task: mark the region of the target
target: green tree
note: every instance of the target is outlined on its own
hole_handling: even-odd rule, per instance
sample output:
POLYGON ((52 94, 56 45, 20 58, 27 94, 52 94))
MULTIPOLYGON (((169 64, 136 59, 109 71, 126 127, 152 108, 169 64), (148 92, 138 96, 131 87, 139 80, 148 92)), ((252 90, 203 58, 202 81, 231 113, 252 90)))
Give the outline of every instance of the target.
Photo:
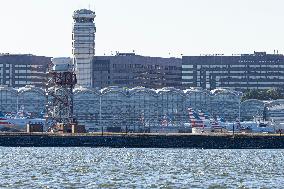
POLYGON ((266 90, 252 89, 245 91, 243 96, 242 97, 242 101, 244 101, 250 99, 267 100, 274 100, 284 98, 283 91, 281 89, 275 88, 270 89, 266 90))

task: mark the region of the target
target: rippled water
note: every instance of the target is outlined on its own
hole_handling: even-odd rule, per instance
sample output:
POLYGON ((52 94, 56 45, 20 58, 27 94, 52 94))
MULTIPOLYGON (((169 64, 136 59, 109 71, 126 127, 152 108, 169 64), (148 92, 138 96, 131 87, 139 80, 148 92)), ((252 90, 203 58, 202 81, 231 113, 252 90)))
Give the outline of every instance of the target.
POLYGON ((191 149, 132 149, 92 148, 10 148, 0 147, 0 188, 99 188, 198 188, 284 188, 284 150, 213 150, 191 149))

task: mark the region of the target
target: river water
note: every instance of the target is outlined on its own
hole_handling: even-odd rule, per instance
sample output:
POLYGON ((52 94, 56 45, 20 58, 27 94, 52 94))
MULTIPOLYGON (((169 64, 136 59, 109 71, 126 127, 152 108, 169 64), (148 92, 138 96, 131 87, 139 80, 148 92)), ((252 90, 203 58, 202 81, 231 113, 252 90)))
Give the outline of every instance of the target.
POLYGON ((19 148, 0 147, 0 188, 112 188, 284 188, 284 150, 214 150, 192 149, 132 149, 122 148, 123 149, 106 148, 19 148))

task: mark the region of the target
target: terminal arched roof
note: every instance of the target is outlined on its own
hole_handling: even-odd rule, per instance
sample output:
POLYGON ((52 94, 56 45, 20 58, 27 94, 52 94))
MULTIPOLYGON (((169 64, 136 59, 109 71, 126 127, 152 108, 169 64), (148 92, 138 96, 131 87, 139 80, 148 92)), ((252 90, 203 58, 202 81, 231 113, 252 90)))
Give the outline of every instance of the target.
POLYGON ((110 93, 120 93, 126 96, 128 92, 129 91, 125 88, 123 88, 116 86, 109 86, 111 87, 107 87, 100 90, 102 96, 103 95, 110 93))
POLYGON ((27 85, 24 87, 22 87, 18 89, 18 93, 21 94, 23 94, 29 92, 33 92, 38 93, 42 95, 45 95, 45 92, 42 88, 36 87, 32 85, 27 85))
POLYGON ((0 86, 0 92, 3 91, 8 91, 17 95, 17 93, 18 91, 14 88, 6 86, 0 86))
POLYGON ((196 93, 203 93, 204 95, 208 95, 209 96, 210 95, 209 91, 203 89, 199 87, 195 87, 197 88, 192 88, 184 90, 184 92, 186 95, 190 95, 196 93))
POLYGON ((87 88, 83 87, 79 86, 81 87, 76 87, 73 91, 75 96, 76 95, 88 93, 91 93, 96 95, 100 95, 100 91, 94 88, 87 88))
POLYGON ((155 90, 153 89, 142 87, 135 87, 128 90, 129 91, 129 95, 131 96, 137 94, 135 93, 139 93, 144 92, 149 94, 150 95, 157 96, 157 94, 155 90))
POLYGON ((179 95, 184 96, 184 92, 182 90, 172 87, 165 87, 161 89, 157 89, 156 92, 157 94, 168 93, 175 93, 179 95))
POLYGON ((240 92, 225 88, 218 88, 213 90, 212 90, 209 92, 213 95, 224 95, 222 94, 229 95, 240 96, 241 94, 240 92))

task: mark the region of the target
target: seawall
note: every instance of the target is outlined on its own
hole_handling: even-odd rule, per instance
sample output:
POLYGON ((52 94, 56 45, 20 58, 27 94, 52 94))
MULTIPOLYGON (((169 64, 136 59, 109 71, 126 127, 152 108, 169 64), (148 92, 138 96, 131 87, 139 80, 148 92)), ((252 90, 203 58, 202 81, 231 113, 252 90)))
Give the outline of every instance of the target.
POLYGON ((110 134, 106 135, 92 134, 81 134, 76 135, 66 134, 44 134, 46 133, 30 134, 23 133, 21 134, 0 134, 0 146, 15 147, 103 147, 126 148, 193 148, 216 149, 248 149, 252 148, 259 149, 284 149, 284 136, 274 135, 254 135, 250 134, 224 135, 212 135, 174 134, 110 134))

